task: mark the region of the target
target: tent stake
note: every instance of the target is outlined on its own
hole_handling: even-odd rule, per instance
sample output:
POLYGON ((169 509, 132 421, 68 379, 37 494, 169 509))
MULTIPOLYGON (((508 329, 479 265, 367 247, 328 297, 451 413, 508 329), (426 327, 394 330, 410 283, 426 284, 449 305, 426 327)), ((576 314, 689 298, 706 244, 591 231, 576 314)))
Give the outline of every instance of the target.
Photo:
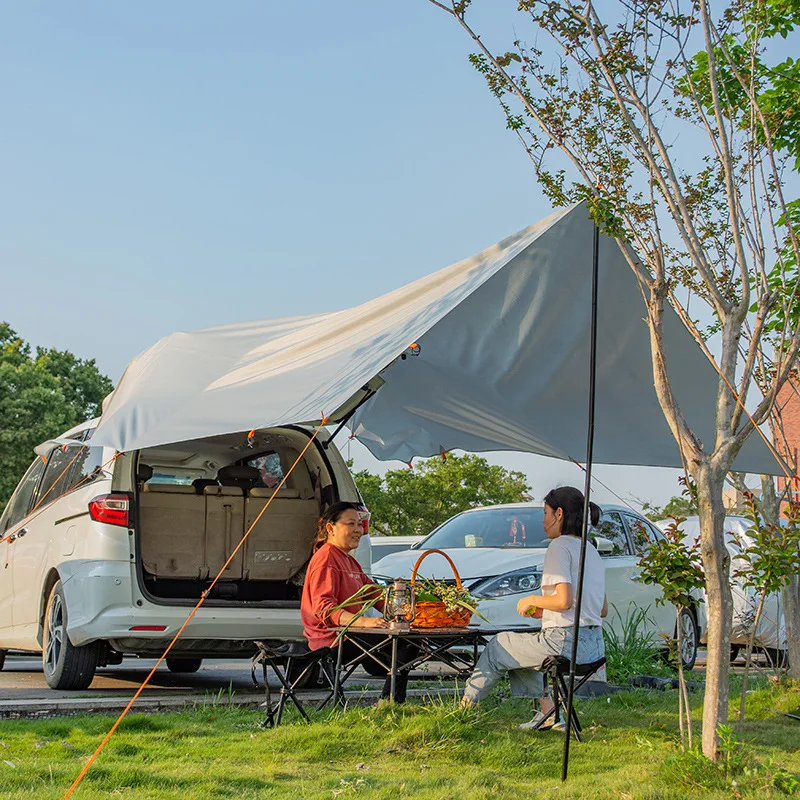
POLYGON ((575 602, 575 614, 569 678, 566 727, 562 766, 562 781, 567 780, 572 726, 572 713, 574 698, 575 670, 577 658, 585 560, 588 537, 589 513, 594 436, 597 329, 598 268, 599 254, 599 229, 595 221, 593 228, 592 277, 589 373, 588 414, 585 474, 584 503, 577 591, 575 602))

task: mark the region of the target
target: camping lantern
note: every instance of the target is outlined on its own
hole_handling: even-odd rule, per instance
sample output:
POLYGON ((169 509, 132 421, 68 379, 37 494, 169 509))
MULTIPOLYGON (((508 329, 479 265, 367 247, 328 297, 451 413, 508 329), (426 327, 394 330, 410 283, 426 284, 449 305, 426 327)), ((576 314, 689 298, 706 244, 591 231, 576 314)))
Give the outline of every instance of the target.
POLYGON ((413 592, 408 582, 402 579, 395 579, 388 589, 384 609, 384 618, 389 621, 389 627, 394 630, 408 630, 415 616, 415 612, 413 592))

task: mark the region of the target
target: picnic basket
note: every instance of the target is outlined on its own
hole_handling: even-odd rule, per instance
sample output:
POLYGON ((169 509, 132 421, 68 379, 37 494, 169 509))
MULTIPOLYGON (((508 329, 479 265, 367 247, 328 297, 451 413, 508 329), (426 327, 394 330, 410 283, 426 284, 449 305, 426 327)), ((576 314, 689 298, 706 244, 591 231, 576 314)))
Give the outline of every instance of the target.
MULTIPOLYGON (((464 627, 469 623, 472 613, 469 609, 458 607, 448 610, 445 603, 440 601, 415 600, 415 617, 410 626, 416 628, 437 628, 464 627)), ((417 587, 417 575, 419 567, 425 558, 434 553, 439 554, 447 560, 453 572, 457 587, 463 589, 459 573, 452 559, 444 552, 438 549, 430 549, 423 552, 419 557, 413 567, 410 582, 413 592, 417 587)))

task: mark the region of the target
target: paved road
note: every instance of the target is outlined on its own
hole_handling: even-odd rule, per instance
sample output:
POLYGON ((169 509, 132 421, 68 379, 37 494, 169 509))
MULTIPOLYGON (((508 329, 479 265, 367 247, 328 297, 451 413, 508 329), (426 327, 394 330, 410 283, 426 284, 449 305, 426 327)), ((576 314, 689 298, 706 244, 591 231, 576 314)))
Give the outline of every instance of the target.
MULTIPOLYGON (((126 658, 121 665, 99 668, 91 685, 87 690, 67 691, 54 691, 47 686, 42 670, 41 659, 29 654, 8 655, 0 675, 0 718, 7 716, 97 712, 112 713, 121 710, 157 662, 151 659, 126 658)), ((139 710, 166 710, 208 702, 257 707, 264 699, 263 684, 257 690, 252 683, 249 660, 222 660, 210 659, 204 661, 200 670, 192 674, 173 674, 162 664, 136 703, 139 710)), ((359 669, 348 684, 369 689, 366 698, 376 700, 384 680, 373 678, 359 669)), ((274 675, 268 671, 270 686, 278 689, 280 685, 274 675)), ((312 690, 310 697, 316 697, 320 690, 312 690)), ((414 672, 415 678, 425 677, 421 672, 414 672)), ((431 684, 431 691, 436 692, 438 686, 431 684)), ((438 672, 436 664, 428 672, 438 672)), ((262 676, 259 669, 257 676, 260 682, 262 676)))
MULTIPOLYGON (((46 685, 40 659, 32 655, 8 655, 0 675, 0 700, 45 698, 49 696, 72 697, 131 695, 142 682, 156 662, 150 659, 126 658, 121 665, 99 668, 90 689, 55 693, 46 685)), ((157 695, 167 693, 171 695, 188 693, 202 696, 206 693, 232 690, 238 692, 253 692, 254 688, 251 680, 249 660, 206 660, 198 672, 187 675, 170 673, 165 664, 158 668, 144 694, 157 695)))
MULTIPOLYGON (((3 669, 0 673, 0 702, 19 699, 45 699, 55 697, 102 697, 129 696, 143 681, 156 661, 150 659, 126 658, 121 665, 99 668, 91 687, 87 690, 55 692, 47 687, 42 671, 40 658, 33 655, 8 655, 3 669)), ((238 693, 252 693, 254 689, 251 679, 249 660, 207 659, 197 673, 185 675, 173 674, 162 663, 144 693, 152 696, 184 694, 199 696, 231 690, 238 693)), ((696 668, 699 673, 705 669, 705 651, 700 651, 696 668)), ((366 673, 360 672, 357 680, 374 682, 377 687, 381 682, 370 678, 366 673)), ((742 664, 738 662, 732 669, 742 668, 742 664)))
MULTIPOLYGON (((55 696, 66 697, 102 697, 129 696, 143 681, 156 661, 150 659, 126 658, 121 665, 100 668, 89 690, 55 692, 47 687, 42 671, 40 658, 32 655, 9 655, 0 674, 0 702, 15 699, 47 699, 55 696)), ((193 695, 201 697, 208 693, 232 690, 238 693, 252 693, 254 689, 251 679, 249 659, 233 660, 207 659, 197 673, 187 675, 173 674, 162 664, 145 691, 146 695, 193 695)), ((695 670, 702 675, 705 669, 705 650, 700 650, 695 670)), ((355 677, 361 682, 369 681, 377 687, 381 683, 360 670, 355 677)), ((732 671, 743 671, 742 658, 730 666, 732 671)), ((437 665, 428 665, 428 672, 438 672, 437 665)), ((422 677, 420 673, 414 673, 416 677, 422 677)), ((278 686, 274 679, 269 682, 278 686)))

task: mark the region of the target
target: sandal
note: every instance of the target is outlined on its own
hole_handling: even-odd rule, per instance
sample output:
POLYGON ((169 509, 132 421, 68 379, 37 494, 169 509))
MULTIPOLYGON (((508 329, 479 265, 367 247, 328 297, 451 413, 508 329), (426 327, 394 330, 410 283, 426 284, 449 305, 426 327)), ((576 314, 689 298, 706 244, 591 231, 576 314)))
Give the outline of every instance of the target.
POLYGON ((548 712, 538 711, 533 718, 533 719, 526 723, 520 724, 518 727, 519 730, 540 730, 544 728, 540 727, 553 715, 552 711, 548 712))

